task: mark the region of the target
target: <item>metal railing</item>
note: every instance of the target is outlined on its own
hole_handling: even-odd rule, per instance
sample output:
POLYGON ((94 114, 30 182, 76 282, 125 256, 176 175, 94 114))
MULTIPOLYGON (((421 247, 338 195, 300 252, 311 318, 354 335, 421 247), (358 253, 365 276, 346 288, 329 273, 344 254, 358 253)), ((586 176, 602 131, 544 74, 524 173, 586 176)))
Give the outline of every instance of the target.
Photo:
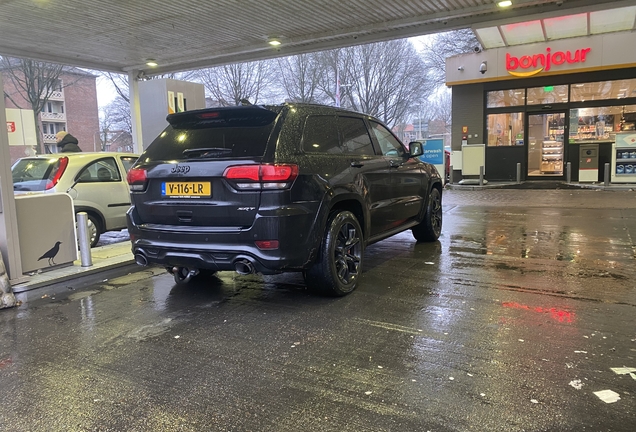
POLYGON ((40 114, 41 120, 45 120, 66 121, 66 118, 65 113, 57 113, 45 112, 41 112, 40 114))
MULTIPOLYGON (((63 100, 65 99, 63 90, 59 90, 57 91, 53 91, 50 95, 48 99, 51 100, 63 100)), ((46 93, 43 93, 41 96, 42 100, 46 94, 46 93)))
POLYGON ((43 142, 48 143, 56 143, 56 138, 55 134, 43 134, 43 142))

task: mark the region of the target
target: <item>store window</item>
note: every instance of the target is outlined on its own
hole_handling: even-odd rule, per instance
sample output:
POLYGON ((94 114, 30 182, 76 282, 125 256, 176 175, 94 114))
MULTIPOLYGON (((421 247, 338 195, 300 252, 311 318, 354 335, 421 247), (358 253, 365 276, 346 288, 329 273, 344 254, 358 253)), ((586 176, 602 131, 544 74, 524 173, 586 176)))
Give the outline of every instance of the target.
POLYGON ((530 88, 527 89, 527 105, 537 105, 561 103, 568 103, 568 85, 559 85, 557 86, 549 86, 530 88))
POLYGON ((525 89, 513 89, 507 90, 491 91, 487 93, 487 107, 490 108, 502 107, 523 106, 525 103, 525 89))
POLYGON ((597 141, 601 141, 605 140, 614 141, 616 132, 631 131, 636 130, 636 105, 626 105, 624 106, 617 106, 571 109, 570 112, 570 142, 597 141))
POLYGON ((624 79, 626 80, 603 81, 599 82, 571 84, 571 100, 574 102, 583 102, 593 100, 599 100, 620 99, 630 97, 636 97, 636 79, 624 79))
POLYGON ((487 117, 488 142, 488 146, 507 146, 524 145, 524 113, 520 112, 512 113, 490 114, 487 117))

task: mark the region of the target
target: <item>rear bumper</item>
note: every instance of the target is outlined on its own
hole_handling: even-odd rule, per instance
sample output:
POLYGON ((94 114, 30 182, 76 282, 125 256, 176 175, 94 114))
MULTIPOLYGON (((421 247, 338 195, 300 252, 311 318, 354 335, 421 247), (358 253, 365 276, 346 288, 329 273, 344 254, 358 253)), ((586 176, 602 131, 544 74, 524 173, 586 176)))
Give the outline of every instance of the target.
POLYGON ((306 206, 277 208, 271 215, 259 215, 252 226, 248 228, 220 229, 213 227, 165 226, 141 224, 133 206, 127 213, 127 222, 134 255, 142 255, 147 263, 168 266, 179 266, 220 271, 234 271, 237 263, 246 260, 252 264, 256 272, 264 274, 275 274, 286 271, 299 271, 307 267, 315 257, 320 239, 314 231, 316 212, 306 206), (255 240, 279 240, 279 248, 274 250, 261 250, 255 245, 255 240))

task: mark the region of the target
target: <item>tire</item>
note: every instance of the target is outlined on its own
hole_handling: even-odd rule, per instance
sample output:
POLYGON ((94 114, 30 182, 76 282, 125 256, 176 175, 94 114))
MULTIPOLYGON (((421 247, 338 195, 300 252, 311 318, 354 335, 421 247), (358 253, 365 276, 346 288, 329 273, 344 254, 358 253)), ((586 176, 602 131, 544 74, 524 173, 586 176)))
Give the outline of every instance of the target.
MULTIPOLYGON (((92 248, 96 246, 99 241, 101 233, 101 224, 99 220, 94 216, 90 214, 87 214, 88 218, 88 232, 90 247, 92 248)), ((77 220, 77 214, 76 217, 77 220)))
POLYGON ((442 224, 442 197, 440 192, 437 188, 433 188, 429 195, 425 215, 421 223, 412 228, 412 232, 414 237, 417 241, 432 242, 437 240, 441 234, 442 224))
POLYGON ((361 227, 356 217, 350 211, 339 211, 331 214, 327 223, 324 237, 316 262, 303 274, 308 287, 313 290, 331 296, 344 296, 352 292, 356 287, 362 272, 362 266, 364 247, 364 242, 361 227))

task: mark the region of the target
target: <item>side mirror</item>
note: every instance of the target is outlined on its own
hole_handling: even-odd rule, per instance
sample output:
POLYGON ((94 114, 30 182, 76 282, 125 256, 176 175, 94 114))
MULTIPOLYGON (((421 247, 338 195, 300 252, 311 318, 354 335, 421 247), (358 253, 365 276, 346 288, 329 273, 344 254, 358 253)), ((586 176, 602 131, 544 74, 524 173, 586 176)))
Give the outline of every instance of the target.
POLYGON ((422 143, 420 142, 414 141, 409 143, 409 151, 410 157, 415 157, 419 156, 423 154, 423 150, 422 143))

